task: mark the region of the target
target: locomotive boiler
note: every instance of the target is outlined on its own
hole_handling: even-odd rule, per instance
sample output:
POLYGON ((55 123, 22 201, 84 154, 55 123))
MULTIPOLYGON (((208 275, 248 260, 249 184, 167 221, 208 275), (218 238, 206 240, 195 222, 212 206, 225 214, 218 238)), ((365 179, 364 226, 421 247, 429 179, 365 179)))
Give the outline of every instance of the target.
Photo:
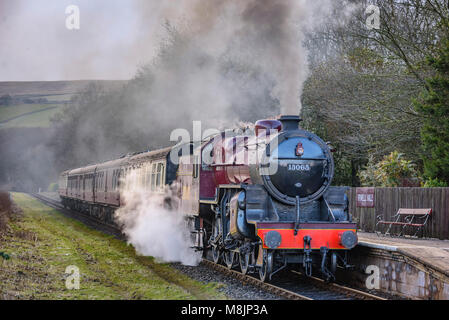
POLYGON ((63 204, 73 209, 85 212, 106 223, 114 224, 114 211, 123 205, 123 182, 129 174, 136 173, 138 178, 133 180, 140 189, 162 193, 164 186, 177 184, 179 192, 178 210, 187 216, 194 240, 193 246, 218 263, 222 262, 230 268, 239 267, 242 273, 257 272, 261 280, 266 281, 279 271, 290 265, 299 266, 309 277, 316 270, 327 280, 335 279, 337 266, 348 268, 347 252, 357 245, 356 227, 348 210, 347 188, 331 186, 334 173, 334 163, 330 146, 314 134, 300 128, 300 118, 296 116, 281 116, 276 119, 258 121, 251 132, 225 131, 206 139, 163 149, 124 156, 119 159, 63 172, 60 177, 60 195, 63 204))

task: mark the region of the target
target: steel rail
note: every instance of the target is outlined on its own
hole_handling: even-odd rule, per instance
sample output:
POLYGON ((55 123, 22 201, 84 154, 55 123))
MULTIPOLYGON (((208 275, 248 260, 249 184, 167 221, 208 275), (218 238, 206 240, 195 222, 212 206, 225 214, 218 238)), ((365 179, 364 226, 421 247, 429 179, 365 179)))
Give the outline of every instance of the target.
POLYGON ((121 231, 118 227, 107 224, 100 220, 96 219, 89 215, 85 213, 80 212, 65 208, 59 201, 50 198, 34 193, 30 194, 30 195, 45 204, 53 208, 58 210, 65 215, 71 218, 78 220, 91 227, 98 230, 114 236, 120 239, 124 239, 124 236, 121 231))
MULTIPOLYGON (((306 279, 321 287, 326 287, 330 289, 347 295, 351 297, 357 298, 363 300, 388 300, 384 298, 379 296, 378 296, 359 290, 334 283, 328 283, 322 279, 315 277, 311 276, 306 279)), ((291 272, 299 275, 304 276, 304 274, 298 271, 292 270, 291 272)))
POLYGON ((262 281, 258 279, 251 276, 245 275, 240 272, 233 270, 231 270, 224 266, 203 258, 202 263, 220 272, 231 276, 235 278, 244 283, 248 283, 254 286, 264 290, 270 293, 292 300, 314 300, 314 299, 274 285, 262 281))

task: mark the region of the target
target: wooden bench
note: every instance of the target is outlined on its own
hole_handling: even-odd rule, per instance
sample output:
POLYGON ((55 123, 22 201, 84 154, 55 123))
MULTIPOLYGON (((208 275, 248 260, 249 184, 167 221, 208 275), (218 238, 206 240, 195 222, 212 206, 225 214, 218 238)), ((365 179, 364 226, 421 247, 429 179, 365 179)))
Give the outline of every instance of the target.
POLYGON ((421 229, 425 226, 432 212, 432 209, 420 209, 400 208, 396 214, 391 218, 395 221, 385 221, 381 215, 377 217, 376 233, 379 225, 388 225, 388 229, 386 230, 385 235, 388 235, 393 225, 394 226, 402 226, 399 236, 401 236, 404 232, 407 227, 413 227, 417 229, 413 236, 416 236, 421 229))

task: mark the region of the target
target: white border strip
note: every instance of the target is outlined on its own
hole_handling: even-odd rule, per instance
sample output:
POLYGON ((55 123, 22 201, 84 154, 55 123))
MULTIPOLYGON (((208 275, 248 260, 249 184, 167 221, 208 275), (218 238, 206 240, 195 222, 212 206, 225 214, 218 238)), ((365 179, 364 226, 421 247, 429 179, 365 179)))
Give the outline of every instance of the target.
POLYGON ((393 251, 393 252, 397 251, 398 248, 394 246, 387 245, 375 243, 363 241, 359 241, 358 244, 359 245, 372 248, 385 250, 388 251, 393 251))

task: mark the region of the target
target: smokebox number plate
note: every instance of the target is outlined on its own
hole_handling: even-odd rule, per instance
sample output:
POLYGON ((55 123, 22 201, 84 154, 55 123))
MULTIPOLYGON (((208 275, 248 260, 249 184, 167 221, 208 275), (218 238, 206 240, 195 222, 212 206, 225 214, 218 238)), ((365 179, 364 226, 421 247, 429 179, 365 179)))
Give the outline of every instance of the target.
POLYGON ((287 166, 288 171, 310 171, 311 169, 310 165, 306 164, 288 164, 288 168, 287 166))

